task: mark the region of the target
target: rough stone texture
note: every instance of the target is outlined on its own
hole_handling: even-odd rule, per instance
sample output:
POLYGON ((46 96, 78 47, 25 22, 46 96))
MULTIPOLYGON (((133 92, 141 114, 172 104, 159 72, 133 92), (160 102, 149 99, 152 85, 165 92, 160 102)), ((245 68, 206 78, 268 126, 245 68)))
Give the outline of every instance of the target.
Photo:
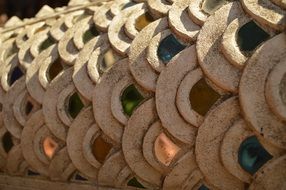
MULTIPOLYGON (((71 0, 68 6, 53 10, 45 5, 35 18, 21 20, 15 17, 11 18, 0 31, 0 189, 8 190, 35 189, 43 190, 54 189, 133 189, 138 188, 174 190, 172 189, 198 190, 206 187, 213 190, 246 189, 286 189, 285 153, 286 149, 286 76, 286 46, 285 23, 285 0, 252 0, 230 1, 178 0, 117 0, 113 1, 71 0), (271 159, 265 163, 252 175, 239 162, 241 145, 249 138, 255 136, 262 147, 271 155, 271 159), (252 51, 245 53, 240 49, 238 41, 238 32, 243 25, 251 20, 271 36, 252 51), (162 40, 170 34, 187 47, 165 63, 159 58, 158 49, 162 40), (148 12, 154 20, 140 31, 136 29, 137 19, 148 12), (211 105, 204 105, 209 102, 196 101, 202 108, 207 107, 204 114, 197 110, 193 100, 212 99, 212 92, 217 97, 211 105), (201 7, 211 2, 215 9, 207 11, 201 7), (194 89, 197 93, 195 98, 190 95, 194 89)), ((246 156, 250 165, 256 162, 256 151, 250 151, 246 156)))

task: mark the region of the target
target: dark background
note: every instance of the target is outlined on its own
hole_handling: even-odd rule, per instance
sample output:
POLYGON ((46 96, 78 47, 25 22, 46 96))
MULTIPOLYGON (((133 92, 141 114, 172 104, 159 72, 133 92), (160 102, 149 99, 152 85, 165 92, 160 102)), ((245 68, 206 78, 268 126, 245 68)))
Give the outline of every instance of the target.
POLYGON ((21 19, 34 17, 36 13, 40 10, 43 5, 48 5, 53 8, 57 7, 61 7, 67 5, 69 1, 70 0, 0 0, 0 26, 2 26, 5 22, 7 20, 11 17, 13 16, 17 16, 21 19))

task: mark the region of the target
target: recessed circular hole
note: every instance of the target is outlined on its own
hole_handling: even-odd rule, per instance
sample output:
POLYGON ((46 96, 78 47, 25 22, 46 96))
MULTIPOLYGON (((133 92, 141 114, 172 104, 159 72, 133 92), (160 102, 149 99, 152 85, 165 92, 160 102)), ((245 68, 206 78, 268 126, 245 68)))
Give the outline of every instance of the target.
POLYGON ((59 58, 53 62, 48 69, 47 75, 47 79, 49 80, 50 83, 54 78, 56 78, 57 75, 62 72, 64 68, 63 69, 62 60, 59 58))
POLYGON ((8 132, 7 132, 3 135, 2 140, 3 147, 6 153, 8 153, 12 148, 14 146, 11 134, 8 132))
POLYGON ((204 185, 201 185, 198 190, 209 190, 209 188, 204 185))
POLYGON ((42 52, 43 51, 52 45, 56 43, 56 41, 50 36, 44 41, 43 41, 39 47, 39 52, 42 52))
POLYGON ((158 160, 163 164, 167 166, 169 166, 176 154, 179 152, 180 148, 174 143, 163 133, 161 133, 157 138, 155 141, 154 146, 155 154, 158 160))
POLYGON ((99 136, 94 140, 92 147, 92 152, 94 156, 98 162, 103 163, 105 160, 107 156, 112 148, 112 144, 108 143, 103 137, 99 136))
POLYGON ((124 90, 121 96, 121 101, 124 113, 129 116, 131 116, 136 107, 144 100, 144 98, 137 89, 134 84, 131 84, 124 90))
POLYGON ((58 147, 58 146, 57 142, 50 137, 46 137, 43 142, 43 149, 46 156, 50 159, 53 157, 58 147))
POLYGON ((189 96, 192 109, 198 113, 203 116, 207 115, 206 114, 210 109, 217 101, 220 97, 220 94, 210 87, 207 83, 204 78, 202 78, 193 86, 190 92, 190 96, 189 96))
POLYGON ((80 97, 77 92, 74 92, 68 99, 68 104, 67 111, 70 116, 74 119, 75 119, 78 114, 79 114, 82 109, 83 109, 84 105, 80 97))
POLYGON ((113 65, 115 63, 120 59, 121 59, 121 55, 120 57, 116 52, 115 53, 113 49, 110 49, 106 52, 105 52, 102 58, 102 61, 99 62, 97 66, 98 70, 101 76, 104 72, 107 72, 113 65))
POLYGON ((17 66, 9 73, 9 77, 7 78, 9 78, 8 82, 9 86, 11 86, 19 79, 24 75, 21 69, 17 66))
POLYGON ((138 181, 136 177, 131 178, 127 183, 127 186, 136 187, 137 188, 141 188, 145 189, 145 187, 138 181))
POLYGON ((84 44, 85 44, 93 38, 99 35, 99 32, 97 30, 95 25, 93 23, 93 26, 92 24, 88 30, 84 32, 83 36, 83 40, 84 44))
POLYGON ((176 55, 184 49, 186 48, 186 46, 182 44, 177 40, 173 34, 172 34, 168 36, 161 41, 158 48, 157 53, 158 56, 161 61, 166 64, 176 55))
POLYGON ((73 178, 75 179, 73 180, 80 181, 84 181, 82 182, 87 181, 89 180, 87 179, 77 172, 75 173, 73 178))
POLYGON ((154 18, 147 12, 137 18, 136 20, 135 27, 138 31, 140 31, 144 28, 149 24, 154 21, 154 18))
POLYGON ((39 176, 40 174, 30 169, 27 170, 27 175, 31 177, 39 176))
POLYGON ((250 21, 242 26, 238 31, 237 36, 237 43, 240 49, 245 55, 249 55, 249 51, 250 52, 256 49, 260 44, 268 39, 269 39, 270 35, 260 27, 253 21, 250 21))
POLYGON ((253 174, 268 161, 272 159, 272 155, 269 154, 260 143, 257 138, 258 137, 252 136, 244 140, 241 144, 238 153, 238 161, 241 167, 246 171, 251 174, 253 174))
POLYGON ((202 5, 202 10, 207 13, 210 14, 212 14, 226 3, 230 0, 204 0, 203 4, 202 5))
POLYGON ((29 39, 27 35, 28 34, 25 34, 22 39, 23 41, 27 41, 29 39))
POLYGON ((30 101, 27 101, 25 108, 25 114, 28 115, 30 114, 33 109, 34 106, 33 105, 30 101))

